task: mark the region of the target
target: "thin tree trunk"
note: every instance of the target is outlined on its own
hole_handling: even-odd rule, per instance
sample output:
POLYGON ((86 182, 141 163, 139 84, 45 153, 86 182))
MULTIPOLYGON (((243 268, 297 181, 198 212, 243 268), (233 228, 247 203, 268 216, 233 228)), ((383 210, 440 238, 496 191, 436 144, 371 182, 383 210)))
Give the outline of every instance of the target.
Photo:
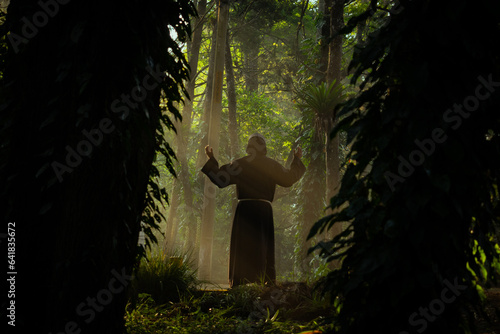
POLYGON ((326 139, 326 181, 327 187, 326 192, 327 202, 329 202, 329 199, 337 194, 340 183, 340 169, 339 146, 339 140, 338 135, 331 139, 329 133, 325 135, 326 139))
MULTIPOLYGON (((179 139, 178 152, 178 158, 180 163, 181 169, 179 176, 182 183, 184 203, 187 208, 193 208, 193 193, 189 175, 187 151, 188 140, 190 135, 192 120, 193 103, 200 49, 201 45, 202 37, 204 15, 206 10, 207 0, 200 0, 198 7, 198 16, 195 21, 192 40, 189 51, 190 78, 186 84, 186 89, 189 98, 186 103, 183 109, 183 123, 178 132, 179 139)), ((187 236, 185 240, 185 251, 192 251, 196 246, 196 237, 198 225, 193 210, 189 209, 187 212, 187 236)))
MULTIPOLYGON (((323 212, 326 194, 325 171, 326 164, 325 163, 326 158, 324 154, 326 149, 325 145, 324 134, 315 129, 315 134, 312 139, 311 152, 310 151, 311 160, 304 176, 303 187, 303 207, 302 222, 300 232, 300 246, 302 250, 298 262, 301 266, 301 270, 307 274, 311 269, 309 263, 310 259, 307 252, 313 241, 306 240, 310 230, 314 224, 321 216, 323 212)), ((329 55, 330 17, 330 12, 328 9, 331 5, 331 0, 318 0, 318 12, 322 13, 323 25, 319 26, 317 30, 317 34, 320 39, 320 69, 317 79, 320 83, 326 80, 329 55)))
POLYGON ((174 252, 178 229, 177 211, 180 203, 181 186, 181 182, 178 178, 174 178, 172 185, 171 199, 169 211, 167 218, 166 225, 166 230, 164 236, 164 240, 163 251, 167 254, 171 254, 174 252))
POLYGON ((251 42, 249 41, 246 43, 250 43, 244 49, 244 74, 246 89, 251 92, 257 92, 259 87, 258 74, 258 59, 260 44, 260 38, 252 38, 251 42))
POLYGON ((328 66, 327 70, 326 81, 329 84, 335 81, 340 84, 341 76, 342 46, 343 40, 342 35, 337 33, 344 27, 344 0, 328 0, 331 1, 330 14, 330 32, 328 49, 329 48, 328 66))
MULTIPOLYGON (((328 66, 326 77, 327 84, 335 83, 339 86, 341 79, 342 51, 342 46, 343 38, 338 33, 344 26, 344 0, 332 0, 330 10, 330 36, 328 66)), ((329 121, 331 125, 326 135, 326 182, 327 188, 326 195, 328 204, 330 198, 334 196, 338 193, 340 182, 340 170, 339 147, 339 142, 338 135, 330 140, 330 132, 336 124, 334 112, 332 109, 331 119, 329 121)), ((336 236, 342 232, 342 226, 336 223, 329 232, 329 238, 336 236)), ((333 261, 332 266, 337 269, 340 264, 338 261, 333 261)))
POLYGON ((318 5, 318 9, 321 14, 322 12, 323 25, 319 26, 317 32, 318 36, 320 36, 320 57, 319 61, 320 65, 320 72, 323 76, 318 79, 322 82, 326 81, 326 76, 329 58, 329 48, 330 26, 330 17, 331 13, 328 9, 331 5, 332 0, 319 0, 318 5))
MULTIPOLYGON (((235 81, 232 56, 230 45, 229 30, 229 26, 226 38, 226 48, 225 52, 226 56, 225 61, 228 107, 228 126, 230 141, 230 153, 232 159, 236 159, 239 152, 238 130, 237 117, 237 103, 235 81)), ((234 217, 238 200, 235 195, 233 196, 231 214, 231 222, 234 221, 234 217)))
POLYGON ((239 31, 238 37, 241 43, 241 50, 243 54, 243 76, 246 90, 250 92, 255 92, 259 89, 258 74, 258 59, 262 37, 261 37, 257 28, 253 27, 252 23, 248 22, 246 28, 239 31))
MULTIPOLYGON (((337 34, 344 25, 343 21, 344 11, 344 1, 340 0, 332 0, 330 10, 331 24, 328 65, 326 77, 327 84, 334 82, 339 86, 341 79, 342 49, 342 36, 337 34)), ((337 193, 340 179, 339 175, 340 171, 339 154, 339 149, 338 136, 330 141, 330 132, 335 125, 335 116, 332 110, 330 125, 326 134, 327 150, 326 148, 327 156, 326 162, 327 166, 326 170, 327 182, 327 197, 328 199, 332 197, 337 193)))
MULTIPOLYGON (((209 58, 209 65, 205 88, 203 106, 203 112, 200 132, 205 134, 200 141, 196 162, 196 170, 199 171, 207 159, 204 148, 208 143, 208 127, 210 120, 210 110, 212 98, 212 94, 214 66, 213 65, 215 57, 215 48, 217 37, 217 20, 213 20, 212 29, 212 36, 211 41, 212 41, 209 58)), ((197 217, 203 217, 203 209, 206 204, 204 198, 200 198, 196 204, 197 217)), ((196 183, 197 187, 204 187, 205 177, 203 173, 199 172, 196 176, 196 183)), ((201 247, 201 230, 197 235, 196 244, 201 247)), ((199 262, 199 249, 193 260, 199 262)), ((196 211, 194 207, 192 211, 196 211)))
MULTIPOLYGON (((213 149, 214 155, 218 157, 222 101, 222 94, 224 66, 225 42, 227 31, 227 25, 229 13, 229 4, 222 0, 219 0, 217 34, 214 68, 214 75, 212 95, 212 106, 210 109, 210 121, 208 139, 208 143, 213 149)), ((212 252, 213 234, 213 228, 215 216, 215 200, 216 188, 210 180, 206 177, 204 191, 204 204, 202 220, 199 259, 199 279, 211 279, 212 252)))
POLYGON ((301 247, 300 257, 297 259, 303 273, 307 274, 311 272, 310 259, 308 255, 308 250, 313 244, 314 240, 307 241, 308 234, 315 222, 319 220, 324 211, 325 203, 325 168, 324 151, 325 147, 322 135, 315 133, 310 153, 311 158, 308 167, 304 176, 302 192, 303 208, 301 222, 299 246, 301 247))
POLYGON ((228 124, 230 139, 231 156, 234 160, 237 157, 239 150, 238 133, 237 126, 237 104, 235 82, 232 57, 231 53, 229 37, 229 29, 228 31, 228 35, 226 39, 226 57, 225 61, 226 75, 227 92, 228 106, 228 114, 229 124, 228 124))
MULTIPOLYGON (((215 53, 217 37, 217 20, 213 20, 212 37, 212 42, 210 51, 209 62, 209 67, 206 82, 205 92, 204 94, 205 98, 203 104, 203 120, 201 128, 201 132, 205 134, 201 140, 200 145, 198 151, 198 155, 196 164, 196 168, 200 169, 206 161, 206 157, 205 153, 204 148, 208 143, 208 131, 210 120, 210 110, 212 103, 212 96, 214 72, 215 53)), ((204 182, 204 177, 202 173, 199 173, 198 182, 204 182)))
POLYGON ((187 130, 186 134, 188 134, 192 120, 193 102, 199 59, 199 55, 202 39, 203 28, 205 19, 204 18, 207 4, 207 0, 200 0, 198 6, 198 16, 194 23, 195 30, 193 32, 192 40, 190 44, 189 53, 190 78, 186 84, 186 90, 190 99, 185 101, 185 106, 183 110, 183 124, 187 130))

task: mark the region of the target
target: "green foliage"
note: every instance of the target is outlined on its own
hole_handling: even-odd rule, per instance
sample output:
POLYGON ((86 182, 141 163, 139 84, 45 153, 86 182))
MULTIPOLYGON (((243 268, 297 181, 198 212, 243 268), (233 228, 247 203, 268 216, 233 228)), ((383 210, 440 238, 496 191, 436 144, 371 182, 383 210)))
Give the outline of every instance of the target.
POLYGON ((248 137, 257 131, 265 136, 269 156, 282 161, 285 161, 291 149, 293 141, 298 137, 298 122, 292 110, 286 110, 275 102, 277 101, 266 94, 251 92, 241 91, 238 97, 238 106, 239 112, 237 116, 239 125, 240 143, 242 143, 242 153, 244 154, 248 137))
POLYGON ((313 112, 322 118, 331 116, 335 108, 343 99, 342 90, 343 92, 343 87, 334 81, 328 85, 325 81, 317 85, 309 84, 299 91, 297 92, 298 98, 300 102, 296 105, 301 109, 313 112))
POLYGON ((332 128, 332 121, 335 116, 335 109, 344 99, 342 86, 334 81, 328 85, 325 81, 317 85, 310 83, 306 85, 297 91, 298 107, 305 112, 313 113, 315 115, 314 128, 321 133, 326 133, 332 128))
POLYGON ((129 307, 126 317, 127 329, 129 334, 180 333, 212 333, 216 334, 225 333, 229 334, 250 333, 298 333, 308 330, 325 330, 330 327, 324 324, 324 317, 330 314, 328 307, 318 296, 311 293, 310 288, 293 284, 274 287, 261 286, 252 284, 227 291, 201 291, 197 294, 169 306, 158 306, 152 298, 146 294, 140 296, 140 300, 135 308, 129 307))
MULTIPOLYGON (((184 87, 183 82, 189 76, 187 70, 189 67, 187 60, 181 49, 179 44, 186 41, 191 35, 191 27, 188 21, 184 21, 177 23, 172 23, 169 28, 175 31, 177 38, 173 41, 169 30, 168 38, 165 37, 165 45, 159 49, 168 50, 171 52, 165 52, 166 62, 169 66, 168 74, 161 86, 164 97, 161 104, 162 110, 155 134, 156 142, 156 150, 157 154, 161 154, 165 160, 164 165, 169 172, 174 176, 176 176, 174 165, 175 153, 166 138, 166 133, 165 129, 176 132, 175 128, 169 114, 181 121, 182 117, 176 105, 182 101, 182 93, 187 94, 184 87)), ((154 232, 159 231, 161 222, 166 220, 159 206, 165 207, 168 202, 168 197, 166 188, 160 185, 160 173, 158 169, 155 165, 151 165, 145 201, 145 207, 142 216, 142 229, 146 236, 145 249, 141 244, 139 247, 139 257, 145 256, 146 249, 151 250, 151 244, 157 242, 154 232)), ((176 5, 179 12, 179 17, 187 18, 194 15, 196 12, 192 2, 187 2, 184 7, 180 3, 176 5)))
POLYGON ((245 23, 245 27, 239 32, 244 36, 249 36, 248 34, 256 35, 256 30, 268 28, 281 20, 288 18, 296 5, 294 1, 278 0, 280 1, 272 0, 256 0, 252 1, 244 0, 238 0, 233 2, 234 9, 232 13, 236 18, 238 20, 245 23))
POLYGON ((149 254, 147 258, 143 258, 132 282, 131 295, 132 301, 135 305, 136 298, 141 296, 141 294, 147 294, 159 305, 171 302, 177 302, 183 297, 190 294, 193 289, 197 288, 198 283, 192 261, 186 256, 181 257, 177 256, 173 256, 169 257, 164 254, 149 254))
MULTIPOLYGON (((343 267, 326 275, 322 286, 339 312, 336 318, 337 331, 343 333, 397 333, 401 331, 435 333, 467 333, 472 326, 472 317, 465 318, 470 305, 479 305, 482 287, 495 278, 499 253, 495 233, 500 217, 498 187, 500 166, 497 157, 500 147, 499 95, 496 91, 480 102, 471 114, 451 121, 445 117, 447 111, 477 95, 482 82, 479 77, 500 81, 500 55, 490 47, 499 43, 500 9, 496 1, 442 1, 395 1, 392 8, 398 10, 386 18, 385 23, 370 35, 365 47, 357 46, 350 68, 354 73, 352 84, 359 83, 363 90, 354 98, 348 101, 339 113, 341 119, 333 134, 345 130, 352 148, 348 158, 357 163, 348 164, 338 195, 331 199, 330 207, 336 211, 317 222, 309 234, 310 238, 335 224, 350 223, 345 231, 331 240, 319 243, 314 247, 329 261, 340 258, 343 267), (454 282, 467 288, 430 321, 419 314, 419 309, 442 297, 447 282, 454 282), (402 160, 415 161, 418 150, 423 158, 411 167, 402 167, 402 160), (435 139, 435 129, 442 129, 446 139, 435 139), (416 141, 428 143, 424 150, 416 141)), ((356 25, 348 25, 346 32, 352 31, 356 25)), ((368 10, 364 13, 369 16, 377 12, 368 10)), ((376 0, 370 3, 375 8, 376 0)))
MULTIPOLYGON (((307 261, 303 261, 305 232, 300 233, 301 227, 306 231, 304 215, 307 210, 310 224, 321 216, 326 205, 324 198, 324 133, 316 132, 315 125, 326 125, 312 112, 303 112, 297 108, 295 90, 324 75, 318 71, 324 65, 319 58, 320 44, 317 34, 320 18, 317 1, 237 1, 231 3, 228 37, 232 54, 236 86, 239 150, 235 153, 231 151, 227 108, 223 108, 218 161, 224 163, 245 154, 245 145, 250 134, 261 131, 268 139, 268 155, 284 163, 291 158, 290 151, 299 144, 304 150, 303 160, 308 168, 308 174, 288 193, 278 188, 277 200, 273 204, 275 219, 277 249, 276 253, 278 274, 283 277, 302 277, 313 272, 315 278, 323 270, 318 257, 314 257, 314 268, 306 267, 307 261), (245 87, 245 53, 253 51, 256 67, 253 72, 258 78, 258 90, 250 93, 245 87)), ((210 6, 203 27, 203 37, 197 73, 190 136, 186 140, 188 164, 194 199, 194 205, 185 206, 182 189, 173 195, 179 197, 180 204, 176 212, 176 225, 178 229, 176 244, 192 247, 193 243, 186 231, 188 226, 200 226, 203 202, 203 176, 199 171, 205 157, 203 153, 204 141, 207 132, 205 114, 206 88, 212 32, 216 6, 210 6)), ((229 233, 233 209, 231 200, 235 197, 233 189, 223 189, 217 196, 216 224, 214 234, 214 263, 222 268, 228 265, 226 258, 229 247, 229 233)), ((350 17, 366 10, 369 4, 364 1, 346 3, 346 15, 350 17)), ((348 54, 344 61, 348 60, 353 49, 352 41, 357 35, 352 33, 351 39, 345 41, 343 53, 348 54)), ((172 189, 172 178, 168 176, 161 179, 168 190, 172 189)), ((216 279, 226 279, 225 270, 216 270, 216 279)), ((171 143, 176 136, 167 134, 171 143)), ((193 247, 198 247, 198 237, 193 247)), ((222 106, 228 105, 225 99, 222 106)))

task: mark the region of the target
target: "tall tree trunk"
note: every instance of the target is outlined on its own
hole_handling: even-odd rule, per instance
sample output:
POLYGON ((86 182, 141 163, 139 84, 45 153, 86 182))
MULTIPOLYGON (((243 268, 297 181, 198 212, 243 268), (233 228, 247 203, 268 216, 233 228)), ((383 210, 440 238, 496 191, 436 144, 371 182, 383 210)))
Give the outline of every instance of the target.
MULTIPOLYGON (((178 246, 177 239, 179 226, 178 213, 178 209, 181 203, 183 186, 182 181, 182 161, 178 161, 180 162, 179 166, 181 170, 177 177, 173 179, 170 199, 170 206, 167 218, 166 219, 166 229, 164 235, 164 239, 163 250, 165 253, 170 255, 174 253, 178 246)), ((182 157, 183 153, 181 153, 183 145, 181 144, 182 136, 178 133, 182 133, 182 125, 180 120, 173 120, 174 127, 177 129, 177 135, 174 139, 174 146, 178 148, 178 152, 177 154, 178 160, 182 160, 178 156, 182 157)))
POLYGON ((332 0, 318 0, 318 10, 322 17, 322 24, 318 28, 317 33, 320 39, 320 57, 319 62, 320 66, 319 70, 322 75, 318 78, 321 83, 326 81, 327 70, 329 61, 329 43, 331 24, 331 14, 329 9, 331 5, 332 0))
POLYGON ((341 80, 342 48, 343 39, 339 32, 344 26, 344 0, 327 0, 330 11, 330 28, 328 49, 328 64, 326 76, 326 82, 329 84, 335 81, 338 85, 341 80))
POLYGON ((183 123, 186 135, 183 137, 188 137, 191 126, 193 106, 194 92, 196 85, 196 81, 199 59, 199 55, 202 39, 202 35, 205 18, 204 16, 206 11, 207 0, 200 0, 198 4, 198 16, 194 22, 194 30, 188 51, 189 57, 190 77, 186 84, 186 90, 190 99, 185 101, 185 105, 183 111, 183 123))
MULTIPOLYGON (((327 85, 335 82, 338 86, 341 80, 342 50, 342 45, 343 41, 342 37, 338 32, 344 27, 344 0, 328 0, 330 12, 330 37, 329 50, 328 65, 326 77, 327 85)), ((327 189, 326 196, 328 204, 330 198, 337 194, 340 183, 340 169, 339 146, 339 140, 338 135, 331 139, 330 132, 335 125, 335 116, 333 110, 329 121, 330 125, 325 136, 326 144, 326 181, 327 189)), ((335 224, 330 231, 330 236, 332 237, 342 232, 342 226, 339 224, 335 224)), ((335 267, 339 266, 338 260, 331 263, 335 267)))
POLYGON ((232 57, 230 48, 229 29, 228 34, 226 40, 226 57, 225 61, 226 75, 227 95, 228 103, 228 118, 229 122, 228 126, 230 138, 230 146, 231 156, 233 160, 237 157, 239 150, 238 134, 237 113, 237 104, 235 78, 234 74, 232 57))
POLYGON ((172 186, 172 194, 170 197, 171 199, 169 211, 166 222, 166 230, 164 236, 164 244, 163 249, 166 254, 171 254, 174 252, 178 229, 177 210, 180 203, 181 183, 178 178, 174 178, 172 186))
MULTIPOLYGON (((201 130, 204 135, 201 140, 199 146, 197 159, 196 166, 197 170, 201 168, 206 161, 206 156, 204 148, 208 143, 208 132, 210 120, 210 110, 212 103, 213 80, 214 76, 214 71, 215 55, 217 36, 217 20, 213 20, 212 31, 211 45, 209 59, 209 67, 206 82, 204 95, 202 123, 201 130)), ((204 175, 201 173, 199 173, 197 182, 204 182, 204 175)))
POLYGON ((255 23, 250 20, 244 23, 245 27, 239 31, 237 37, 241 44, 241 50, 243 54, 243 67, 242 71, 246 90, 252 92, 256 92, 259 87, 258 75, 259 71, 258 66, 258 60, 262 38, 258 29, 254 27, 255 23))
MULTIPOLYGON (((229 26, 226 39, 226 52, 225 50, 226 57, 225 61, 228 107, 228 126, 230 141, 230 153, 232 159, 236 159, 238 155, 239 151, 238 129, 237 118, 237 106, 236 89, 232 57, 230 45, 229 30, 229 26)), ((235 210, 239 200, 234 196, 232 201, 231 214, 231 222, 234 221, 235 210)))
POLYGON ((204 16, 206 10, 207 0, 200 0, 198 4, 198 16, 194 23, 194 28, 192 39, 189 50, 189 55, 190 77, 186 84, 186 90, 189 98, 186 102, 182 112, 183 122, 178 132, 179 143, 178 148, 178 157, 181 169, 179 176, 182 183, 184 204, 188 208, 186 218, 187 234, 184 251, 193 251, 196 247, 196 238, 198 226, 198 222, 194 214, 194 210, 192 210, 194 198, 190 178, 187 153, 187 149, 192 121, 193 102, 195 90, 200 48, 201 46, 204 16))
MULTIPOLYGON (((214 76, 212 96, 212 106, 210 109, 210 119, 208 139, 208 143, 213 149, 214 155, 218 156, 219 147, 222 100, 223 79, 224 69, 225 42, 227 31, 227 27, 229 12, 229 4, 224 0, 219 0, 218 15, 217 34, 214 69, 214 76)), ((215 214, 215 202, 216 186, 206 177, 204 191, 204 204, 201 229, 201 234, 199 258, 199 278, 210 280, 211 276, 213 229, 215 214)))
MULTIPOLYGON (((185 140, 183 145, 178 147, 178 157, 181 168, 179 175, 179 179, 182 184, 182 190, 185 208, 192 208, 194 199, 192 187, 190 179, 190 175, 188 163, 187 152, 187 140, 185 140)), ((195 246, 197 226, 197 221, 194 214, 193 210, 187 210, 186 215, 186 219, 187 221, 186 226, 188 230, 187 237, 184 244, 188 246, 187 248, 192 248, 195 246)))
MULTIPOLYGON (((327 84, 334 82, 339 86, 342 78, 341 68, 342 62, 342 48, 343 38, 338 33, 344 26, 344 0, 329 0, 331 3, 330 11, 331 23, 329 50, 328 65, 326 77, 327 84)), ((338 135, 330 141, 330 131, 335 125, 335 116, 333 111, 332 111, 328 133, 326 134, 327 150, 326 148, 327 156, 326 162, 327 164, 326 172, 327 180, 327 199, 331 198, 337 193, 340 179, 340 174, 339 148, 338 135)))
MULTIPOLYGON (((201 140, 197 151, 196 166, 196 170, 199 171, 207 159, 204 148, 208 143, 208 131, 210 120, 210 112, 212 97, 212 92, 214 72, 215 52, 215 48, 217 36, 217 21, 215 18, 211 23, 212 28, 211 41, 211 45, 209 57, 209 66, 204 93, 202 121, 200 127, 200 131, 204 134, 201 140)), ((203 217, 203 209, 206 204, 203 197, 196 202, 197 217, 203 217)), ((205 180, 204 173, 198 172, 195 180, 197 187, 204 188, 205 180)), ((200 239, 200 235, 198 233, 198 239, 200 239)))
POLYGON ((318 221, 324 212, 325 204, 325 192, 326 188, 325 179, 325 170, 324 147, 323 133, 315 133, 312 145, 309 154, 311 158, 302 183, 303 184, 301 197, 303 201, 303 207, 301 221, 299 246, 302 250, 297 261, 300 265, 301 271, 307 275, 311 272, 310 259, 308 255, 308 249, 313 245, 314 240, 306 241, 310 230, 316 221, 318 221))
MULTIPOLYGON (((326 161, 325 156, 326 146, 325 135, 322 130, 316 128, 313 134, 310 154, 311 158, 309 165, 304 176, 303 187, 303 210, 301 228, 300 246, 302 250, 298 263, 300 263, 302 271, 307 274, 310 270, 309 262, 310 260, 307 251, 314 241, 306 241, 307 237, 311 228, 316 221, 320 219, 324 209, 326 193, 325 174, 326 161)), ((317 30, 317 35, 320 40, 320 53, 319 57, 320 69, 316 77, 317 82, 325 82, 328 65, 329 53, 330 21, 330 13, 329 9, 331 0, 318 0, 318 11, 322 17, 323 23, 317 30)))
POLYGON ((259 73, 258 64, 258 60, 260 45, 260 36, 251 36, 245 43, 243 48, 244 56, 244 67, 243 71, 245 82, 246 90, 253 92, 257 92, 259 87, 258 75, 259 73))

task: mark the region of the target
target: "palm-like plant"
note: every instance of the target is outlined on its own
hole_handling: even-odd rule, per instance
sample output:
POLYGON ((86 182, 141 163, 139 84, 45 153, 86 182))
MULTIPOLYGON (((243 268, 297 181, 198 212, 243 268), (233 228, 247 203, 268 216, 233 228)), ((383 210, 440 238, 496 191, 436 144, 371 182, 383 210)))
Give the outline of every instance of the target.
POLYGON ((323 82, 317 85, 311 83, 306 85, 301 89, 296 92, 298 102, 297 104, 300 109, 307 112, 311 112, 315 115, 314 120, 314 126, 317 132, 322 134, 324 133, 328 135, 328 133, 332 128, 335 117, 335 107, 344 99, 344 90, 342 85, 337 84, 335 80, 329 84, 323 82))
MULTIPOLYGON (((326 204, 325 199, 329 201, 328 187, 330 181, 334 181, 338 179, 339 175, 338 161, 333 158, 338 155, 338 151, 335 151, 335 145, 336 141, 330 141, 330 133, 333 128, 334 122, 336 115, 336 107, 344 100, 344 90, 343 86, 334 81, 329 84, 325 82, 318 84, 309 83, 296 90, 297 107, 303 112, 305 126, 312 133, 310 151, 310 159, 307 172, 304 181, 306 185, 303 189, 307 189, 307 194, 304 198, 304 213, 301 239, 305 243, 303 256, 307 256, 307 236, 310 229, 321 213, 326 204)), ((310 267, 309 263, 303 259, 302 262, 305 267, 310 267)))

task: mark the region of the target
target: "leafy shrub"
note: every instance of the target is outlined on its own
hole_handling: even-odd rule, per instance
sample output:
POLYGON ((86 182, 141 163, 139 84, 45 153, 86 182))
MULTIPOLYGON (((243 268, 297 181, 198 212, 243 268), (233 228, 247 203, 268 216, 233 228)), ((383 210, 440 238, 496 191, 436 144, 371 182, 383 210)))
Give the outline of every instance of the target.
POLYGON ((132 283, 131 292, 131 298, 132 304, 135 304, 140 294, 147 294, 159 305, 171 302, 176 302, 180 301, 181 297, 190 293, 197 285, 196 271, 192 268, 192 264, 187 257, 171 257, 164 254, 159 254, 151 255, 142 260, 132 283))

